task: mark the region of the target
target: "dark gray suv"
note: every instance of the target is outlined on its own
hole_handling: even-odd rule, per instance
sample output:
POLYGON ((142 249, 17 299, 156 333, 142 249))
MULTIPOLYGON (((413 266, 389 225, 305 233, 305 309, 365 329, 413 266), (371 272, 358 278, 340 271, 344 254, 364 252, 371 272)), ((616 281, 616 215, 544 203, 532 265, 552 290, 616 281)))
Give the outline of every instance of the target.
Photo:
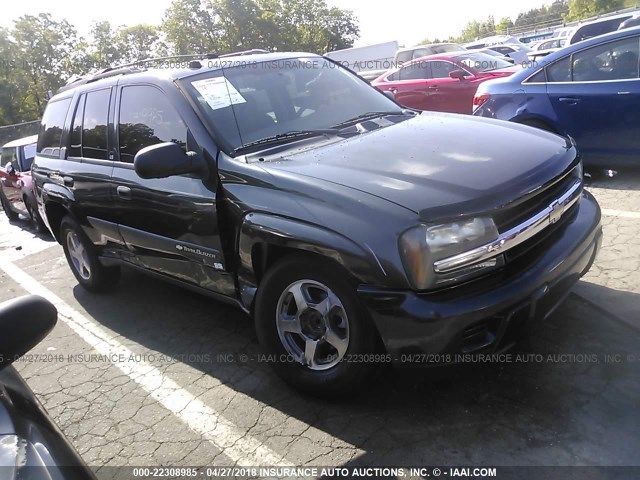
POLYGON ((77 281, 92 292, 115 286, 121 266, 129 266, 238 306, 254 317, 258 336, 278 374, 296 387, 322 395, 343 393, 359 387, 378 363, 413 364, 423 362, 427 354, 484 352, 508 348, 529 323, 545 319, 594 260, 601 238, 600 211, 593 197, 583 190, 581 162, 573 144, 568 139, 524 126, 469 117, 407 111, 349 71, 322 57, 301 52, 203 58, 174 69, 128 66, 71 83, 51 99, 44 114, 33 171, 41 214, 63 248, 77 281))

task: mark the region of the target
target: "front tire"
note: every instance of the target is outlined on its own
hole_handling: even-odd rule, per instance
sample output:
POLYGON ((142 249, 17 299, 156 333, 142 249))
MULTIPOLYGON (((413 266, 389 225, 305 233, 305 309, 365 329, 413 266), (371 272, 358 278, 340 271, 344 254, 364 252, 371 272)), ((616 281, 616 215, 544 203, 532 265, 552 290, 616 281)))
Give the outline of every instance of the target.
POLYGON ((65 255, 71 269, 79 284, 87 290, 95 293, 104 292, 113 289, 118 283, 120 276, 120 267, 105 267, 99 261, 98 256, 92 243, 72 217, 67 216, 61 221, 60 233, 60 237, 65 255))
POLYGON ((374 328, 357 299, 355 282, 338 266, 309 255, 293 255, 284 258, 270 269, 263 279, 257 294, 255 313, 257 334, 277 374, 293 387, 318 396, 330 397, 341 396, 357 390, 367 381, 374 366, 373 356, 376 352, 377 336, 374 328))

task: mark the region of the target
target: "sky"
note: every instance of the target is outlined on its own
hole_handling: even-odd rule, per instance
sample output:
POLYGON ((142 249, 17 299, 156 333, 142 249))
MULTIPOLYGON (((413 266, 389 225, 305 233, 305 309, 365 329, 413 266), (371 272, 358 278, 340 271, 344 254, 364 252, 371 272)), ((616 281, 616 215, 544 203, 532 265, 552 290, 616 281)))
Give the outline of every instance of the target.
MULTIPOLYGON (((484 20, 491 14, 497 21, 506 15, 514 20, 518 13, 537 7, 552 0, 449 0, 398 0, 379 2, 368 0, 326 0, 329 5, 351 10, 359 17, 360 37, 354 46, 359 46, 395 40, 405 46, 411 46, 426 38, 445 38, 459 34, 466 23, 472 20, 484 20)), ((38 0, 4 1, 1 8, 0 26, 10 27, 13 20, 24 14, 51 13, 56 20, 65 18, 72 23, 81 34, 86 35, 93 21, 108 20, 115 26, 143 23, 158 25, 172 0, 110 0, 104 1, 38 0)))

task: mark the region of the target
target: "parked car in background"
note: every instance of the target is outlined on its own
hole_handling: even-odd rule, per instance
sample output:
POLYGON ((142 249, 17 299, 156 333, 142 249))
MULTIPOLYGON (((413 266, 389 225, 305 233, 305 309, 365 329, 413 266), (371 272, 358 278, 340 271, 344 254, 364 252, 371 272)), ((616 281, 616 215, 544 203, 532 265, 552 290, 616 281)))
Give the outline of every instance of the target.
POLYGON ((391 41, 382 43, 333 51, 325 54, 325 56, 352 70, 366 80, 371 80, 376 78, 390 68, 394 67, 395 56, 398 49, 398 41, 391 41))
POLYGON ((398 50, 395 55, 395 63, 394 67, 398 67, 409 61, 430 55, 451 53, 452 52, 458 52, 466 49, 462 46, 456 43, 435 43, 433 44, 421 45, 408 48, 403 48, 398 50))
POLYGON ((618 30, 619 26, 624 22, 635 17, 633 12, 614 15, 610 15, 580 24, 574 27, 568 36, 568 41, 567 45, 572 45, 578 42, 618 30))
POLYGON ((554 39, 544 40, 535 45, 531 47, 531 51, 527 53, 530 60, 535 60, 546 56, 559 50, 565 46, 567 42, 567 38, 552 38, 554 39))
POLYGON ((508 44, 503 44, 493 45, 486 47, 510 58, 517 64, 526 64, 529 59, 528 55, 532 50, 528 47, 522 44, 516 43, 510 43, 508 44))
POLYGON ((472 113, 472 101, 478 85, 488 80, 510 75, 521 68, 501 59, 475 51, 463 51, 449 54, 430 56, 411 61, 400 68, 388 72, 373 81, 372 85, 384 92, 391 92, 399 104, 416 109, 468 114, 472 113))
POLYGON ((68 480, 95 480, 95 476, 87 466, 47 413, 26 383, 10 364, 23 355, 45 338, 55 325, 57 318, 56 308, 45 299, 35 296, 28 296, 19 298, 0 304, 0 476, 2 480, 43 479, 68 480))
POLYGON ((633 17, 628 19, 621 23, 619 27, 618 26, 618 30, 622 30, 628 28, 634 27, 636 26, 640 26, 640 16, 635 16, 633 17))
POLYGON ((522 44, 516 37, 509 35, 493 35, 479 39, 475 41, 463 44, 464 47, 469 50, 472 50, 484 48, 495 45, 506 44, 522 44))
POLYGON ((30 170, 36 152, 37 134, 9 142, 3 146, 0 163, 0 200, 5 213, 10 220, 17 220, 20 214, 27 216, 39 227, 45 229, 37 210, 37 204, 33 189, 32 179, 30 170))
POLYGON ((511 77, 481 84, 474 98, 475 115, 527 124, 564 135, 569 135, 576 141, 586 166, 640 166, 640 85, 639 58, 640 26, 608 34, 572 45, 546 57, 534 66, 517 73, 511 77))
POLYGON ((515 61, 511 58, 500 53, 492 49, 488 48, 482 48, 484 49, 474 50, 475 51, 495 57, 512 64, 515 64, 515 61))

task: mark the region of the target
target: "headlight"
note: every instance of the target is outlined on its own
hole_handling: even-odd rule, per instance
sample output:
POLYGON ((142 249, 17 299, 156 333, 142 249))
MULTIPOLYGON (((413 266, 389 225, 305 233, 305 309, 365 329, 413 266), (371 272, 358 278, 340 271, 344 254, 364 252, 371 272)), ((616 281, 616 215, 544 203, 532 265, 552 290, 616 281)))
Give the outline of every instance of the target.
POLYGON ((434 270, 434 262, 472 249, 489 243, 497 239, 498 232, 494 222, 491 218, 472 218, 452 223, 435 225, 420 225, 405 232, 400 238, 399 244, 400 252, 405 270, 414 288, 418 290, 422 290, 448 283, 456 282, 482 273, 488 268, 494 268, 503 264, 502 258, 494 258, 477 264, 465 266, 445 274, 437 274, 434 270))

